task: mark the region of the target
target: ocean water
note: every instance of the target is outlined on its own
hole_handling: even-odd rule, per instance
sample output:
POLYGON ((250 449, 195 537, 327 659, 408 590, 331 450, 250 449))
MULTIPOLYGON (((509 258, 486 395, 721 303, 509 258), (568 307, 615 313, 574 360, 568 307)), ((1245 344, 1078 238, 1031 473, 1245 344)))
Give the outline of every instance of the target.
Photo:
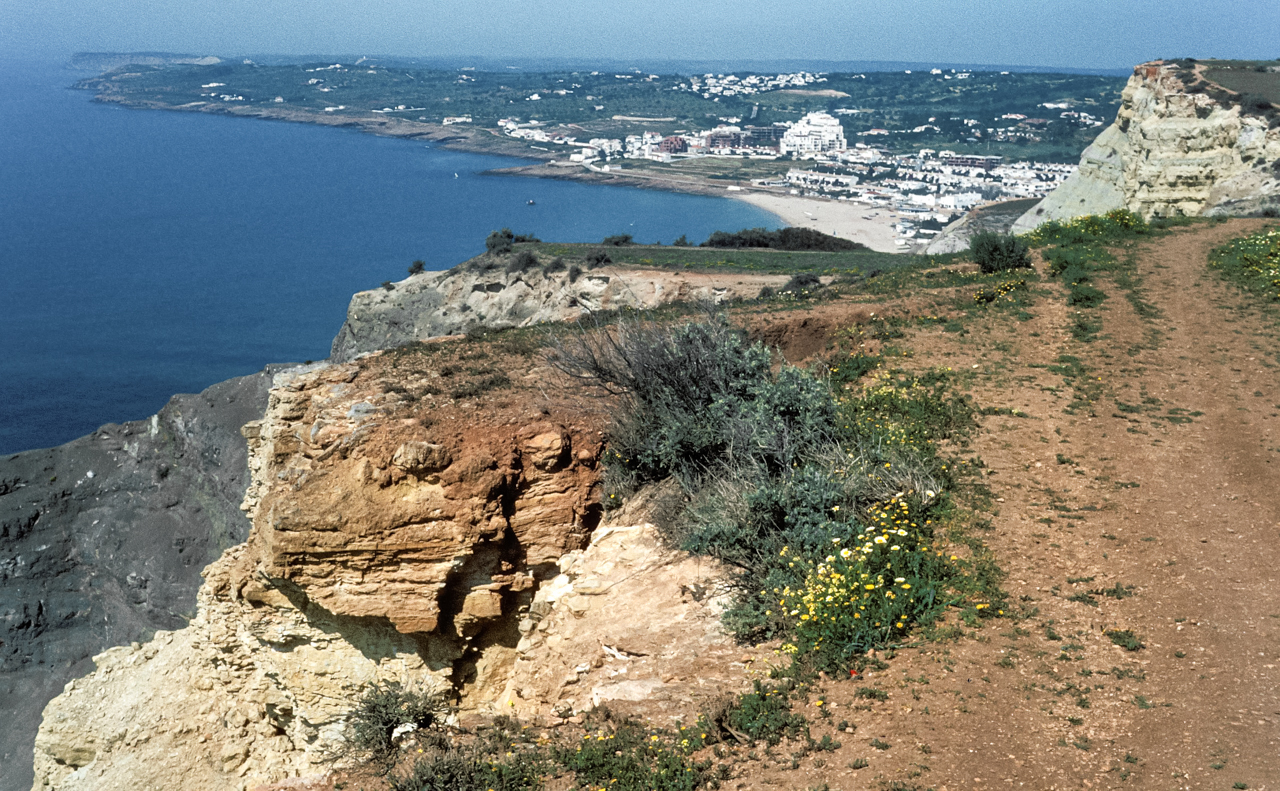
POLYGON ((410 261, 423 258, 431 269, 446 269, 482 251, 486 233, 500 226, 558 241, 596 241, 608 234, 629 233, 642 242, 705 238, 712 230, 778 225, 777 217, 738 201, 625 188, 481 175, 487 169, 512 165, 519 160, 446 151, 416 142, 377 138, 346 130, 187 113, 132 110, 93 103, 89 92, 67 89, 81 75, 54 64, 0 62, 0 408, 0 453, 61 444, 107 423, 142 418, 157 411, 174 392, 195 392, 224 379, 253 372, 268 363, 325 358, 352 293, 403 278, 410 261))

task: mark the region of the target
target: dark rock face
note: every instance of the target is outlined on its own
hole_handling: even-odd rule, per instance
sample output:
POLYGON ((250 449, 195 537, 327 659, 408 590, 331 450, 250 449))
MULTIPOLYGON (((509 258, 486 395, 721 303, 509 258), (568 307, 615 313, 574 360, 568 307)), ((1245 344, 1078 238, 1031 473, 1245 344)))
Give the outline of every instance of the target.
POLYGON ((104 426, 94 433, 53 449, 27 451, 0 459, 0 723, 0 790, 27 789, 31 786, 33 742, 44 706, 68 681, 92 669, 91 657, 108 647, 147 639, 157 629, 179 629, 194 612, 201 571, 228 547, 246 540, 250 523, 239 507, 248 482, 245 441, 239 427, 263 415, 273 374, 284 366, 275 366, 260 373, 219 383, 196 395, 177 395, 152 419, 104 426))

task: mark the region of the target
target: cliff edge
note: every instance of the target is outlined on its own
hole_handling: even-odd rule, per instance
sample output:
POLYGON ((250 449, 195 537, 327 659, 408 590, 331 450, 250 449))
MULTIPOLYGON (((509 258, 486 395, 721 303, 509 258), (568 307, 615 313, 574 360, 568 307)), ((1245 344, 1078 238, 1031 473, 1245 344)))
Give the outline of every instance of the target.
POLYGON ((486 254, 444 272, 423 272, 383 288, 354 294, 346 318, 333 343, 330 360, 345 363, 363 354, 429 338, 461 334, 477 324, 496 329, 529 326, 546 322, 573 321, 589 312, 628 308, 652 308, 675 302, 720 301, 757 298, 764 287, 778 287, 788 280, 787 276, 751 274, 719 274, 610 266, 592 266, 584 260, 536 261, 524 266, 514 265, 518 252, 513 256, 486 254))
POLYGON ((537 357, 499 356, 482 340, 416 346, 364 356, 358 362, 295 369, 276 375, 264 419, 246 424, 251 478, 243 505, 254 523, 247 542, 228 550, 205 571, 196 615, 187 627, 94 656, 95 672, 74 681, 46 708, 35 751, 36 789, 239 788, 326 773, 343 742, 347 715, 368 682, 387 681, 448 694, 468 712, 510 713, 529 719, 559 721, 602 702, 685 700, 707 680, 693 677, 689 663, 710 653, 738 657, 742 650, 720 631, 716 598, 688 592, 709 590, 716 565, 666 550, 640 514, 626 513, 603 529, 598 467, 605 416, 598 403, 557 389, 537 357), (499 369, 509 384, 493 385, 499 369))
POLYGON ((147 639, 158 629, 178 629, 191 617, 201 571, 227 548, 246 539, 250 522, 238 508, 249 478, 241 425, 262 415, 273 372, 268 371, 215 384, 198 395, 177 395, 152 419, 104 425, 92 434, 54 448, 25 451, 0 458, 0 714, 6 726, 0 730, 0 789, 26 788, 31 782, 30 754, 44 705, 69 681, 91 669, 90 657, 109 647, 147 639))
POLYGON ((1122 103, 1115 121, 1082 153, 1079 170, 1013 225, 1013 233, 1027 233, 1042 223, 1125 208, 1149 219, 1156 217, 1215 215, 1256 215, 1280 210, 1280 117, 1271 105, 1225 90, 1207 80, 1205 63, 1155 61, 1137 66, 1122 95, 1122 103))

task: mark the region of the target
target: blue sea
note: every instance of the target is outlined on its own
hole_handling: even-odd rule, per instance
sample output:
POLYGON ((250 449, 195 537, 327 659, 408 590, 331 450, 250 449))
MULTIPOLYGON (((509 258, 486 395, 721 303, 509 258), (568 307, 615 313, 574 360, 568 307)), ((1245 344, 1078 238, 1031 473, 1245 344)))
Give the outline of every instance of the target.
POLYGON ((68 89, 84 75, 53 63, 0 63, 0 416, 0 453, 57 445, 109 423, 142 418, 157 411, 173 393, 198 391, 216 382, 258 370, 267 363, 325 358, 352 293, 403 278, 413 259, 443 270, 481 252, 487 232, 502 227, 556 241, 597 241, 609 234, 630 233, 640 242, 704 239, 712 230, 778 225, 777 217, 740 202, 635 189, 484 175, 486 169, 511 166, 522 160, 451 152, 417 142, 377 138, 352 131, 191 113, 134 110, 92 103, 92 93, 68 89))

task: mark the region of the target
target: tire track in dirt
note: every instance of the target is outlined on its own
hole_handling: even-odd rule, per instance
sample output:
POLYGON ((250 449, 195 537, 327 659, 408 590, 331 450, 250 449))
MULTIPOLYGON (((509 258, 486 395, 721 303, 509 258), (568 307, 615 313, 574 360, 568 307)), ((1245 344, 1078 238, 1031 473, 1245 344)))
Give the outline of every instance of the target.
POLYGON ((1025 619, 995 621, 954 644, 931 644, 899 655, 879 683, 899 688, 889 705, 859 717, 858 733, 908 747, 881 758, 874 778, 949 788, 1097 789, 1102 788, 1280 788, 1280 586, 1280 451, 1280 385, 1280 324, 1247 306, 1251 299, 1206 269, 1208 251, 1261 226, 1252 220, 1174 231, 1136 249, 1141 298, 1159 313, 1142 316, 1115 283, 1104 283, 1103 335, 1090 344, 1071 339, 1064 289, 1048 280, 1024 323, 998 312, 974 321, 965 337, 919 330, 911 339, 918 366, 944 365, 970 376, 978 405, 1019 409, 1031 417, 989 416, 973 447, 987 464, 995 505, 992 531, 984 536, 1009 575, 1006 588, 1025 619), (1051 369, 1065 355, 1077 357, 1087 369, 1088 384, 1051 369), (1113 644, 1106 631, 1131 630, 1146 646, 1134 653, 1113 644), (1065 407, 1090 390, 1097 400, 1068 412, 1065 407), (929 744, 929 758, 910 753, 911 744, 929 744))

